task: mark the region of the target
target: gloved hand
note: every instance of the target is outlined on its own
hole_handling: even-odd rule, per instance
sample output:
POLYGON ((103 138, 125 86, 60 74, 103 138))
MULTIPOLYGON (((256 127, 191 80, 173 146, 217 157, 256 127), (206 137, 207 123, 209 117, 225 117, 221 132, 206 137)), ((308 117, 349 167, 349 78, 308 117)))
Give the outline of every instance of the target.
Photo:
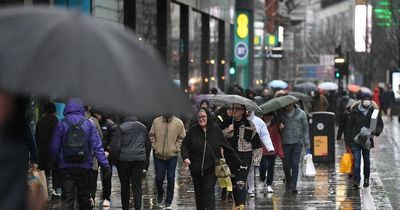
POLYGON ((108 166, 103 166, 101 167, 101 171, 103 175, 103 179, 106 180, 110 178, 111 178, 112 174, 111 168, 108 164, 108 166))

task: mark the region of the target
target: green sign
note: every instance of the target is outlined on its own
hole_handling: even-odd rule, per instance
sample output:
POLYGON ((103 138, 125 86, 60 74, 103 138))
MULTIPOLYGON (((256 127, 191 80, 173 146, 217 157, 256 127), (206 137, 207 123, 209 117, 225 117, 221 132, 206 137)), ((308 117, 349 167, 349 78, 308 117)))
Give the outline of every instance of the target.
POLYGON ((234 60, 237 66, 244 66, 248 65, 249 61, 249 13, 246 11, 237 11, 235 16, 234 35, 234 60))
POLYGON ((392 0, 380 0, 378 1, 377 1, 375 6, 373 10, 374 16, 375 14, 376 24, 377 26, 386 27, 391 27, 393 24, 392 0))

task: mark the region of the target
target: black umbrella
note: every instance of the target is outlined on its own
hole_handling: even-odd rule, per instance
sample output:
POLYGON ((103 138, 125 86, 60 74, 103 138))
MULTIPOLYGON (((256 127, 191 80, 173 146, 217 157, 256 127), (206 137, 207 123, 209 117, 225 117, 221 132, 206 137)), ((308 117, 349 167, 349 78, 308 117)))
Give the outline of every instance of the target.
POLYGON ((99 20, 84 16, 77 12, 69 12, 64 10, 47 7, 21 7, 0 10, 0 87, 12 92, 34 94, 41 96, 56 96, 60 98, 79 97, 87 103, 141 116, 145 116, 166 113, 185 114, 190 111, 190 104, 184 93, 175 86, 163 65, 153 54, 150 48, 141 43, 135 34, 118 24, 99 20))

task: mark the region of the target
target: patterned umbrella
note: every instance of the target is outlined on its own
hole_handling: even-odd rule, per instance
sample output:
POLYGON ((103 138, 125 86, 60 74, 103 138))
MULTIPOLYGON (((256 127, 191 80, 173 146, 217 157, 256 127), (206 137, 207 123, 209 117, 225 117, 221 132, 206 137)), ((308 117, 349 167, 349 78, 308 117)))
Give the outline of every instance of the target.
POLYGON ((234 103, 235 104, 240 104, 244 106, 245 106, 248 111, 261 112, 261 110, 259 106, 253 101, 244 97, 237 95, 214 95, 209 98, 210 103, 214 105, 228 107, 232 107, 234 103))

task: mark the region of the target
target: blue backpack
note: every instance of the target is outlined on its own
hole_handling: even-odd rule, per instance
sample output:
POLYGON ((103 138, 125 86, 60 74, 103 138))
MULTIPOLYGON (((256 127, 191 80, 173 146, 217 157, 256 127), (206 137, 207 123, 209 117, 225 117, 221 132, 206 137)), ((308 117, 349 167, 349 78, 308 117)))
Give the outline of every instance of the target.
POLYGON ((63 120, 69 127, 65 135, 65 137, 63 143, 63 156, 65 161, 69 163, 82 163, 86 161, 90 155, 91 153, 90 149, 89 144, 86 138, 86 132, 82 129, 82 125, 86 120, 85 118, 81 119, 77 124, 74 124, 69 121, 65 118, 63 120))

